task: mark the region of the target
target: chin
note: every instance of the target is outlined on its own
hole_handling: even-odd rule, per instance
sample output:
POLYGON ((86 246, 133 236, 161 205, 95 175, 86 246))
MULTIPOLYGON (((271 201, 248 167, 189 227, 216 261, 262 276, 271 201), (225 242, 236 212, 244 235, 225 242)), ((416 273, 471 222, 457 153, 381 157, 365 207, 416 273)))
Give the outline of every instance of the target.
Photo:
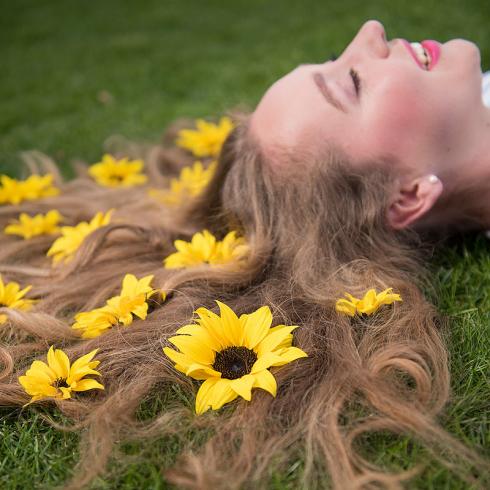
POLYGON ((464 39, 456 39, 444 44, 447 50, 447 56, 444 64, 449 70, 455 63, 457 68, 461 68, 466 71, 468 69, 477 71, 481 74, 482 73, 481 64, 481 55, 480 50, 475 43, 464 39))

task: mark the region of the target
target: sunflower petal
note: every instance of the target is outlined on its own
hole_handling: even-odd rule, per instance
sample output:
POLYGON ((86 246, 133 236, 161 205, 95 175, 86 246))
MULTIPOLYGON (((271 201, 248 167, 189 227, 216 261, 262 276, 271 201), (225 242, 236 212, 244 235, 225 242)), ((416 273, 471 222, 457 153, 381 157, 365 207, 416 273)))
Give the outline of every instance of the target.
POLYGON ((185 373, 191 364, 193 364, 193 360, 187 356, 168 347, 164 347, 163 352, 176 364, 175 368, 184 373, 185 373))
POLYGON ((259 372, 272 366, 277 365, 276 363, 281 362, 282 358, 275 352, 268 352, 263 355, 257 359, 252 368, 251 374, 255 374, 259 372))
POLYGON ((258 343, 262 341, 269 331, 272 321, 272 314, 268 306, 263 306, 250 314, 241 316, 241 321, 244 332, 244 345, 250 349, 254 349, 258 343))
POLYGON ((210 330, 198 324, 188 324, 190 325, 185 325, 176 331, 177 334, 191 335, 197 342, 201 342, 211 349, 215 351, 220 351, 222 348, 221 344, 214 335, 210 332, 210 330))
POLYGON ((197 380, 202 380, 210 378, 221 378, 221 373, 216 371, 209 366, 204 365, 196 363, 190 366, 186 369, 185 374, 197 380))
POLYGON ((254 384, 255 377, 249 374, 236 379, 232 380, 230 384, 231 389, 247 401, 251 401, 251 391, 254 384))
POLYGON ((202 307, 196 310, 195 312, 200 318, 196 321, 201 325, 202 325, 215 340, 220 347, 216 350, 221 350, 231 345, 228 340, 223 331, 222 321, 220 317, 212 311, 202 307))
POLYGON ((218 382, 219 378, 209 378, 201 385, 196 396, 195 407, 196 414, 200 415, 205 412, 211 407, 212 403, 209 397, 210 392, 217 382, 218 382))
POLYGON ((134 274, 125 274, 124 279, 123 277, 121 292, 121 296, 133 296, 137 294, 138 294, 137 291, 138 281, 134 274))
POLYGON ((70 366, 70 362, 66 354, 60 349, 55 349, 52 345, 48 352, 47 356, 48 364, 55 373, 57 378, 61 378, 65 379, 69 376, 70 366))
POLYGON ((277 383, 275 378, 271 372, 267 369, 259 372, 254 375, 254 388, 260 388, 268 391, 271 395, 275 397, 277 392, 277 383))
POLYGON ((51 379, 46 373, 38 371, 33 372, 30 370, 28 370, 25 375, 25 379, 26 378, 31 382, 35 384, 42 385, 52 385, 50 384, 57 378, 51 379))
POLYGON ((59 389, 62 393, 62 397, 63 399, 67 399, 71 398, 71 388, 60 387, 59 389))
POLYGON ((213 410, 218 410, 225 404, 235 399, 237 396, 236 392, 232 390, 230 384, 231 380, 219 378, 217 382, 212 388, 208 394, 209 399, 213 410))
POLYGON ((335 307, 337 312, 346 314, 347 315, 352 317, 356 314, 357 308, 355 304, 345 299, 338 299, 335 307))
POLYGON ((87 367, 91 369, 97 365, 93 366, 91 362, 100 362, 98 361, 92 361, 93 357, 95 356, 99 349, 95 349, 74 361, 71 367, 70 372, 70 378, 74 380, 80 379, 84 374, 80 375, 80 373, 84 371, 87 367))
POLYGON ((45 363, 43 361, 35 360, 31 365, 29 369, 27 370, 26 375, 30 376, 34 374, 39 375, 43 373, 49 378, 49 382, 56 381, 57 377, 56 373, 45 363))
POLYGON ((18 378, 19 382, 27 393, 32 396, 40 395, 45 396, 56 396, 58 390, 54 387, 48 383, 46 383, 32 377, 25 375, 18 378))
POLYGON ((230 345, 235 345, 239 346, 243 345, 244 330, 240 321, 237 316, 231 308, 225 304, 219 301, 216 301, 220 309, 220 313, 223 332, 223 335, 227 338, 230 345))
POLYGON ((193 361, 198 363, 210 365, 214 362, 215 354, 211 349, 204 345, 197 343, 192 337, 185 335, 179 335, 167 339, 172 343, 184 354, 190 357, 193 361))
POLYGON ((270 328, 268 335, 256 346, 255 351, 260 358, 264 353, 273 351, 286 339, 290 338, 290 333, 295 329, 299 327, 295 326, 279 326, 280 328, 274 326, 274 330, 270 328))
POLYGON ((77 382, 75 387, 71 389, 73 389, 73 391, 84 391, 94 389, 104 389, 104 386, 100 383, 93 379, 84 379, 77 382))
POLYGON ((308 354, 302 350, 296 347, 290 347, 283 350, 279 355, 280 359, 281 360, 270 365, 275 366, 281 366, 285 364, 289 363, 300 358, 308 357, 308 354))

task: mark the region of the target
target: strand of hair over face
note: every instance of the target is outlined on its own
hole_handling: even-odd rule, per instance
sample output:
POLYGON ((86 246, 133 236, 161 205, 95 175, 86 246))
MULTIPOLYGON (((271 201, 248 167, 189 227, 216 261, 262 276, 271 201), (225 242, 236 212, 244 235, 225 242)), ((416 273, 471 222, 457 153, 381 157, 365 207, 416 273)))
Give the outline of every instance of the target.
MULTIPOLYGON (((3 234, 0 238, 0 273, 10 281, 31 285, 38 303, 32 311, 2 310, 10 320, 0 328, 0 404, 21 407, 30 400, 17 380, 35 359, 44 360, 49 346, 54 344, 73 359, 96 349, 105 390, 94 390, 66 400, 40 401, 70 418, 70 426, 55 425, 61 430, 81 430, 80 459, 66 488, 81 488, 106 471, 110 456, 125 459, 119 447, 123 441, 147 441, 172 436, 181 450, 175 462, 161 464, 165 480, 183 488, 201 489, 268 488, 277 475, 293 474, 295 488, 400 489, 423 470, 423 464, 402 469, 375 463, 369 452, 369 437, 377 433, 410 438, 429 455, 478 489, 487 487, 485 461, 441 428, 437 421, 449 400, 450 384, 444 329, 434 307, 423 297, 424 269, 413 250, 416 236, 395 234, 385 227, 384 212, 389 178, 372 165, 364 172, 354 171, 340 153, 332 152, 292 178, 279 175, 268 163, 256 141, 247 132, 247 116, 241 116, 222 149, 214 177, 201 195, 177 208, 162 205, 149 197, 145 186, 121 190, 97 187, 80 164, 77 178, 65 183, 53 162, 41 154, 27 154, 31 171, 53 172, 62 193, 44 200, 0 206, 0 227, 22 213, 35 214, 57 208, 69 224, 91 219, 99 211, 115 210, 111 223, 89 234, 70 262, 53 268, 45 253, 53 240, 43 236, 25 241, 3 234), (220 411, 196 416, 192 408, 198 384, 178 371, 161 350, 180 327, 192 322, 196 308, 205 307, 217 312, 216 300, 224 302, 239 315, 268 304, 273 314, 273 325, 298 325, 293 342, 309 356, 274 371, 279 386, 276 398, 262 390, 253 390, 252 402, 237 400, 220 411), (125 272, 141 277, 154 274, 153 286, 166 292, 168 298, 128 328, 114 328, 94 339, 81 339, 71 327, 75 313, 99 307, 119 290, 125 272), (229 230, 237 230, 251 247, 246 261, 240 270, 206 264, 174 270, 164 268, 161 261, 174 251, 174 239, 186 240, 205 228, 221 239, 229 230), (347 292, 360 297, 370 288, 392 288, 402 296, 403 302, 379 310, 376 315, 350 318, 335 311, 335 302, 347 292), (137 418, 141 405, 156 397, 163 399, 163 408, 148 421, 137 418)), ((128 156, 145 158, 145 171, 155 185, 166 186, 182 167, 192 162, 188 154, 170 145, 142 146, 112 140, 128 156)))

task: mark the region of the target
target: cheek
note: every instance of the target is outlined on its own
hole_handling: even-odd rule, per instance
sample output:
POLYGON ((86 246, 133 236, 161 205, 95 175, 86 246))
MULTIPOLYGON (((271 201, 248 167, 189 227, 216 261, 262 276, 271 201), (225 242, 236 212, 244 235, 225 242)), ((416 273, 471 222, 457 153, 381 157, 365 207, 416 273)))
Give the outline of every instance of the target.
POLYGON ((415 145, 421 145, 427 134, 430 123, 430 115, 425 102, 416 97, 409 97, 405 94, 400 93, 393 97, 386 96, 372 115, 371 122, 368 126, 368 133, 373 145, 383 152, 398 155, 406 154, 415 145))

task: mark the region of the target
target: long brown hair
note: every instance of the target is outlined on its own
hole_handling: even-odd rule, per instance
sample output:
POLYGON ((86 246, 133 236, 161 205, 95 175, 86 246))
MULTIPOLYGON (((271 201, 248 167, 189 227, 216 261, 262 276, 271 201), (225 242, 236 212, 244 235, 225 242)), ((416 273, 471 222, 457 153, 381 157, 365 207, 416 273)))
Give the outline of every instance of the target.
MULTIPOLYGON (((105 392, 91 392, 67 401, 55 400, 57 407, 74 420, 71 429, 83 427, 80 463, 69 486, 78 489, 103 472, 115 446, 125 440, 141 440, 172 434, 180 438, 183 449, 175 466, 163 469, 168 480, 184 488, 258 488, 267 486, 274 472, 282 471, 298 459, 303 462, 300 485, 312 489, 330 484, 336 489, 399 487, 419 469, 392 473, 368 460, 361 444, 365 434, 385 431, 412 436, 449 467, 476 485, 484 462, 439 427, 437 420, 449 398, 448 362, 440 319, 421 293, 425 274, 417 251, 417 235, 392 232, 385 224, 386 195, 392 178, 374 162, 356 171, 339 151, 332 151, 289 176, 275 171, 248 130, 248 119, 243 117, 222 148, 216 173, 205 191, 191 203, 178 209, 166 208, 148 197, 143 187, 123 191, 100 188, 84 175, 64 185, 60 196, 36 202, 0 208, 0 225, 22 212, 33 214, 57 208, 70 225, 92 217, 97 211, 116 208, 114 222, 90 234, 69 264, 53 268, 44 254, 53 239, 44 236, 26 242, 1 236, 0 271, 5 278, 32 285, 34 294, 40 300, 33 311, 4 310, 10 321, 2 327, 0 404, 23 405, 30 399, 16 380, 35 358, 44 358, 48 346, 54 343, 74 358, 97 348, 105 392), (298 325, 294 342, 310 356, 276 370, 279 389, 276 398, 257 389, 251 402, 240 400, 219 412, 196 417, 191 406, 172 398, 152 421, 140 422, 135 415, 143 400, 176 386, 192 400, 197 384, 175 370, 161 349, 180 326, 191 321, 195 309, 201 306, 216 310, 216 298, 228 304, 238 314, 251 312, 263 304, 271 307, 275 324, 298 325), (95 339, 81 340, 70 326, 75 313, 97 307, 118 291, 122 277, 127 271, 138 276, 155 274, 154 285, 169 293, 166 302, 128 328, 115 328, 95 339), (238 270, 206 265, 179 270, 163 269, 162 260, 174 251, 173 240, 187 238, 205 228, 221 238, 232 228, 247 238, 251 250, 245 267, 238 270), (335 301, 346 292, 361 296, 368 288, 384 289, 392 286, 404 301, 367 318, 350 319, 335 312, 335 301), (205 442, 193 442, 184 436, 194 429, 204 430, 205 442)), ((144 150, 147 172, 164 186, 188 156, 161 145, 144 150)))

